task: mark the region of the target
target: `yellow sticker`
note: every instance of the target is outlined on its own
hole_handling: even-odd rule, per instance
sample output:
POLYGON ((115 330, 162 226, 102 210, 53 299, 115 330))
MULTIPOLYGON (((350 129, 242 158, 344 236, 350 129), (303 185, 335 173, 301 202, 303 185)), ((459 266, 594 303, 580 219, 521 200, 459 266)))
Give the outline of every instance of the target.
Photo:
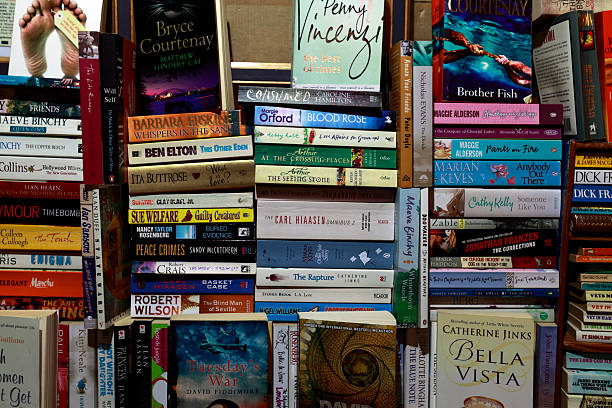
POLYGON ((84 31, 86 30, 84 26, 72 13, 65 11, 60 10, 54 13, 54 23, 57 28, 71 41, 76 48, 78 48, 78 31, 84 31))

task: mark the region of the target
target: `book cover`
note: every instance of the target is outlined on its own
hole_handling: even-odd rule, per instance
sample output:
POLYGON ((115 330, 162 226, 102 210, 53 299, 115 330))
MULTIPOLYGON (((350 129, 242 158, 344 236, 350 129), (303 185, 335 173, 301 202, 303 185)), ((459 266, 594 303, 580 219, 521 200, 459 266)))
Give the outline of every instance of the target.
POLYGON ((503 6, 491 3, 473 3, 454 1, 435 0, 432 4, 432 27, 434 42, 434 75, 437 79, 434 88, 434 100, 439 101, 482 101, 502 103, 527 103, 531 101, 532 81, 531 56, 532 0, 507 2, 503 6))
POLYGON ((359 314, 343 313, 311 313, 299 313, 300 348, 299 346, 300 360, 298 377, 299 391, 299 406, 305 408, 364 405, 380 408, 396 407, 395 393, 396 381, 396 330, 394 317, 389 312, 364 312, 359 314))
POLYGON ((134 30, 137 47, 137 84, 139 115, 156 115, 172 113, 208 111, 222 107, 222 90, 221 71, 229 61, 220 60, 220 47, 222 39, 219 35, 220 30, 224 30, 225 21, 217 14, 215 2, 184 1, 179 3, 167 2, 151 2, 144 0, 135 0, 133 4, 134 30))
POLYGON ((612 397, 606 396, 587 395, 579 394, 568 394, 563 390, 561 390, 561 408, 607 408, 612 407, 612 397))
POLYGON ((438 310, 437 363, 437 390, 444 390, 436 394, 437 406, 444 407, 475 407, 516 408, 533 406, 535 331, 535 325, 532 317, 526 313, 487 314, 487 312, 438 310))
POLYGON ((292 88, 307 88, 341 90, 380 91, 383 32, 383 20, 384 2, 380 0, 361 3, 353 1, 333 6, 325 2, 302 0, 293 0, 293 45, 292 68, 292 88))
POLYGON ((171 366, 170 381, 172 397, 177 408, 198 408, 217 405, 246 408, 268 408, 268 355, 269 351, 268 322, 259 315, 237 315, 234 319, 229 315, 217 315, 220 320, 193 320, 172 318, 170 326, 172 340, 169 349, 171 366))

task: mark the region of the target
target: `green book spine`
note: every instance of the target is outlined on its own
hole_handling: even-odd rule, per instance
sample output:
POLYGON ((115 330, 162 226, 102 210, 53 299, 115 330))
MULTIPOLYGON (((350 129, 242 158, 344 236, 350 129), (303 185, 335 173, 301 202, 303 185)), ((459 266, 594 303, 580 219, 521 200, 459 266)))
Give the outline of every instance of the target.
POLYGON ((151 326, 151 408, 163 408, 168 406, 167 395, 167 382, 168 360, 168 329, 169 325, 167 321, 154 321, 151 326))
POLYGON ((343 167, 369 168, 392 169, 396 169, 396 151, 392 149, 371 149, 365 148, 298 146, 285 145, 265 145, 255 144, 255 164, 301 165, 308 166, 343 167))

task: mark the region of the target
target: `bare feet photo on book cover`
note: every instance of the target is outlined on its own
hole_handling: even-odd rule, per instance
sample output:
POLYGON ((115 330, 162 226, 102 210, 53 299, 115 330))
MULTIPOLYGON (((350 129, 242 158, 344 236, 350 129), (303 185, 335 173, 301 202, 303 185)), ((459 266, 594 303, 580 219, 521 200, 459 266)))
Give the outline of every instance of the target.
POLYGON ((79 71, 78 60, 78 46, 67 35, 58 28, 60 18, 66 19, 71 26, 76 27, 78 23, 89 30, 99 30, 101 19, 103 0, 16 0, 15 7, 11 53, 9 64, 9 75, 45 77, 54 78, 77 79, 79 71))

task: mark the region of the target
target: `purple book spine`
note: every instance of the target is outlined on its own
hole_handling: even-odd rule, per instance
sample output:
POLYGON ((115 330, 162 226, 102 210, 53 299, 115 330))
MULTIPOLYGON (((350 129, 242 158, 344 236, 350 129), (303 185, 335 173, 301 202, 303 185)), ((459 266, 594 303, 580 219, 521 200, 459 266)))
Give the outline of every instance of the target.
POLYGON ((434 128, 434 138, 458 138, 509 139, 561 139, 562 131, 560 127, 535 127, 531 128, 509 127, 456 127, 452 126, 446 127, 439 126, 434 128))
POLYGON ((535 375, 536 383, 534 388, 536 393, 537 408, 553 408, 555 401, 555 380, 556 358, 557 336, 557 326, 554 324, 536 324, 536 370, 535 375))
POLYGON ((506 104, 484 103, 436 103, 434 106, 434 125, 495 125, 510 126, 521 125, 538 125, 561 126, 563 118, 562 104, 506 104))

